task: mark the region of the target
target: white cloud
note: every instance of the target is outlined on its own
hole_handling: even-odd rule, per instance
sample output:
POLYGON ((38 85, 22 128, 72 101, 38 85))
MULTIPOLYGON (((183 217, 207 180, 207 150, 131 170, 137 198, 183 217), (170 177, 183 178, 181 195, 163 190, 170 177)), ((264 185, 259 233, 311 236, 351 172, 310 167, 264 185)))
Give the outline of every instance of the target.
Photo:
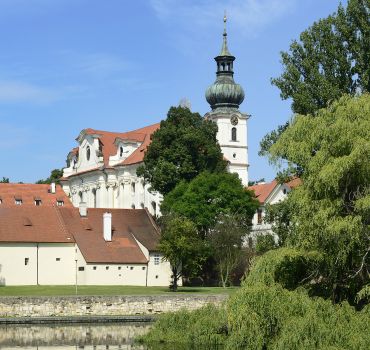
POLYGON ((40 104, 47 104, 51 103, 60 98, 59 94, 54 90, 31 84, 26 82, 18 81, 0 81, 0 102, 11 103, 26 102, 40 104))
POLYGON ((216 25, 219 27, 225 9, 232 24, 242 35, 249 36, 253 36, 263 28, 287 14, 292 10, 297 0, 200 0, 192 3, 187 0, 150 0, 151 5, 159 19, 168 23, 176 23, 188 30, 195 31, 201 29, 213 27, 216 25))

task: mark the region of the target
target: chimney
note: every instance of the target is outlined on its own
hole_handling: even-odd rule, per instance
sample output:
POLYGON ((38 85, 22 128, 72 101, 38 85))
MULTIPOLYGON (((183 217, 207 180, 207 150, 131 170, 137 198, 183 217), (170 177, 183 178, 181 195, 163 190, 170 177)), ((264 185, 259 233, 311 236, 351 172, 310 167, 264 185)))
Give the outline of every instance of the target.
POLYGON ((87 217, 87 203, 85 202, 80 202, 79 207, 79 212, 81 217, 87 217))
POLYGON ((111 241, 112 239, 112 214, 110 213, 104 213, 103 216, 103 230, 104 240, 107 241, 111 241))
POLYGON ((53 181, 51 184, 51 193, 54 194, 56 193, 56 185, 53 181))

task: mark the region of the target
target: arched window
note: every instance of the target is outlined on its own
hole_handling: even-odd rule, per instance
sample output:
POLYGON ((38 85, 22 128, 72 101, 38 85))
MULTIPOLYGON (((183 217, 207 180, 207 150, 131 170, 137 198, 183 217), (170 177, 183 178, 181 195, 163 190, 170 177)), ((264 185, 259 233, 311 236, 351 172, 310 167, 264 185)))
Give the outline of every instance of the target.
POLYGON ((90 156, 91 152, 90 151, 90 147, 88 146, 86 150, 86 157, 88 161, 90 160, 90 156))
POLYGON ((231 131, 231 140, 233 141, 237 141, 237 130, 234 126, 231 131))

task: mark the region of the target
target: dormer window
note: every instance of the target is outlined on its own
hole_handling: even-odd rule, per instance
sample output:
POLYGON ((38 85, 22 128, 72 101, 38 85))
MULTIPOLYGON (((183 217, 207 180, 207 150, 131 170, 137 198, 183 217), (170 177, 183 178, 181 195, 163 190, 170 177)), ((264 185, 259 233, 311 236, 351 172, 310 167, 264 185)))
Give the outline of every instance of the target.
POLYGON ((42 202, 42 200, 40 199, 35 199, 35 205, 37 206, 41 206, 42 202))
POLYGON ((88 146, 86 150, 86 158, 88 162, 90 160, 91 150, 90 152, 90 147, 88 146))
POLYGON ((57 200, 57 206, 64 206, 64 201, 62 200, 57 200))
POLYGON ((15 205, 22 205, 22 203, 23 203, 21 198, 15 198, 15 205))
POLYGON ((123 155, 124 150, 122 146, 120 148, 120 157, 124 156, 123 155))

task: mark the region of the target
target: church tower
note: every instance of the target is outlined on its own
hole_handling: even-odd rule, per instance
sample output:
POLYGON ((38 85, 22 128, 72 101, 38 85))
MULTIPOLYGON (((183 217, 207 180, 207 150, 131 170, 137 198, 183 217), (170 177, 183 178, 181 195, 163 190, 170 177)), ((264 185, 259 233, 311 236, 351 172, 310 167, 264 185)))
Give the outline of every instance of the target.
POLYGON ((218 131, 217 138, 224 156, 228 162, 228 170, 233 173, 237 173, 242 181, 243 185, 248 186, 248 158, 247 135, 247 121, 249 116, 239 111, 239 106, 244 100, 244 92, 241 86, 235 83, 233 76, 234 75, 233 66, 235 57, 230 54, 227 43, 226 20, 226 15, 224 18, 224 25, 223 42, 221 52, 215 59, 217 65, 216 80, 206 91, 206 100, 210 105, 212 110, 205 115, 206 118, 215 122, 218 127, 218 131))

